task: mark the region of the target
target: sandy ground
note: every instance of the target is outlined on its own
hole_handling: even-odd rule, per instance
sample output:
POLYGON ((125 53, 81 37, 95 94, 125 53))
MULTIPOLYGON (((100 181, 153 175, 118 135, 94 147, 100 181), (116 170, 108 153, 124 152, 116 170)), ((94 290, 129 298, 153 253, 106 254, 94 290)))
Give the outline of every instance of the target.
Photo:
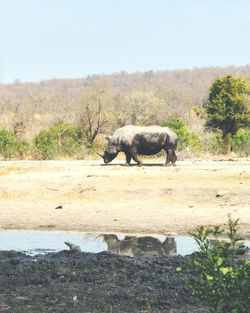
POLYGON ((226 224, 230 213, 233 218, 240 218, 241 233, 246 237, 250 238, 250 159, 239 159, 234 161, 204 160, 194 160, 178 161, 176 167, 162 167, 163 160, 145 161, 145 165, 141 167, 133 166, 129 167, 121 166, 124 161, 118 161, 109 165, 102 165, 100 161, 0 161, 0 229, 72 230, 100 232, 119 232, 171 234, 185 234, 198 225, 226 224))

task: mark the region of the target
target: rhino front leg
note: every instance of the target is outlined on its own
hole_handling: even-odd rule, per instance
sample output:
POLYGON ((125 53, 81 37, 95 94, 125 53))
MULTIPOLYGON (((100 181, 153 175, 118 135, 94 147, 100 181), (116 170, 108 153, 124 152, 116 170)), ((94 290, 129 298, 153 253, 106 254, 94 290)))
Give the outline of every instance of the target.
POLYGON ((176 155, 175 150, 173 150, 172 160, 170 161, 172 161, 172 165, 175 166, 177 165, 175 164, 177 160, 177 156, 176 155))
POLYGON ((125 152, 126 158, 126 163, 124 164, 125 166, 129 166, 131 161, 131 154, 129 152, 125 152))
POLYGON ((138 157, 138 155, 137 150, 133 149, 132 151, 131 149, 131 153, 132 159, 139 165, 137 166, 142 166, 142 162, 138 157))

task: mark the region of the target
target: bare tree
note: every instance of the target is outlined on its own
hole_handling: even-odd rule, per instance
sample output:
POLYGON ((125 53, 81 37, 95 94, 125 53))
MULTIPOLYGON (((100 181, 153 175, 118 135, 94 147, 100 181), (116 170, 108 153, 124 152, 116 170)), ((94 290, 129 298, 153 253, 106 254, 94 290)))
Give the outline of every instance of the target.
POLYGON ((13 115, 13 119, 12 124, 13 131, 16 137, 16 138, 21 139, 24 137, 25 130, 28 125, 28 120, 25 115, 25 114, 21 112, 20 107, 21 104, 20 103, 16 105, 15 111, 13 115))
POLYGON ((102 132, 103 127, 109 120, 109 109, 113 101, 112 97, 108 91, 102 88, 98 87, 89 87, 84 89, 84 93, 81 102, 81 113, 80 122, 82 127, 86 130, 86 134, 88 139, 90 143, 93 143, 99 133, 102 132))
POLYGON ((133 92, 128 96, 126 98, 127 103, 126 110, 127 116, 130 116, 130 123, 134 125, 143 125, 158 124, 162 115, 163 111, 166 106, 165 102, 161 99, 155 96, 153 92, 149 91, 144 91, 138 90, 133 92))

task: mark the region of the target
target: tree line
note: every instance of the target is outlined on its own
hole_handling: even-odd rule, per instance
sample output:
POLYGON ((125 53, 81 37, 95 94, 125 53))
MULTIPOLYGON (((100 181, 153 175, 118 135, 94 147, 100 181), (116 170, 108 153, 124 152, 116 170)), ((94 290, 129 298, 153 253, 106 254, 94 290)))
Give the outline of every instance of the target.
MULTIPOLYGON (((117 128, 127 124, 142 125, 169 125, 176 130, 180 138, 179 147, 185 149, 188 145, 190 150, 210 150, 210 152, 218 152, 222 146, 227 146, 227 152, 232 149, 248 153, 249 149, 248 139, 249 117, 249 81, 247 76, 250 66, 245 67, 213 68, 173 71, 152 72, 128 74, 124 73, 88 77, 83 79, 42 81, 38 83, 25 83, 15 82, 9 85, 0 85, 0 127, 2 131, 2 138, 6 135, 6 131, 11 132, 19 144, 19 148, 25 156, 24 150, 28 147, 28 143, 32 143, 34 147, 41 146, 41 139, 38 145, 38 135, 57 146, 62 146, 62 138, 72 137, 69 141, 75 140, 77 144, 74 148, 66 148, 76 150, 76 146, 84 147, 85 152, 95 145, 103 144, 102 136, 111 133, 117 128), (203 131, 209 129, 217 130, 216 134, 203 131)), ((50 158, 58 154, 54 147, 46 157, 50 158)))

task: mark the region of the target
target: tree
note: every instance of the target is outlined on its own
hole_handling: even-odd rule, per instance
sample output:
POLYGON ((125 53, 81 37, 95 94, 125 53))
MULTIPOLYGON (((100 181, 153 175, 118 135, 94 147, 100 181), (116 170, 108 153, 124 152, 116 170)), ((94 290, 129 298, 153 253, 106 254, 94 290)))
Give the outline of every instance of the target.
POLYGON ((239 128, 250 125, 250 100, 249 96, 250 92, 250 87, 247 81, 240 77, 232 76, 228 76, 215 79, 211 86, 207 103, 204 106, 206 113, 206 127, 213 129, 217 129, 222 132, 226 153, 230 151, 231 147, 230 141, 232 135, 236 134, 239 128))
POLYGON ((164 101, 156 96, 152 91, 146 91, 137 90, 126 96, 124 100, 125 104, 122 110, 124 117, 128 119, 128 123, 135 125, 147 125, 158 124, 162 117, 163 112, 166 105, 164 101))
POLYGON ((28 125, 28 119, 22 111, 21 113, 20 106, 21 104, 19 103, 17 104, 16 105, 15 111, 13 114, 13 120, 12 124, 14 135, 15 133, 16 138, 21 139, 23 138, 25 131, 25 130, 28 125))
POLYGON ((97 135, 101 132, 103 127, 109 120, 108 115, 108 110, 112 105, 112 97, 107 90, 99 87, 88 87, 83 90, 85 91, 81 100, 81 104, 80 123, 86 131, 86 135, 90 143, 93 143, 97 135))

